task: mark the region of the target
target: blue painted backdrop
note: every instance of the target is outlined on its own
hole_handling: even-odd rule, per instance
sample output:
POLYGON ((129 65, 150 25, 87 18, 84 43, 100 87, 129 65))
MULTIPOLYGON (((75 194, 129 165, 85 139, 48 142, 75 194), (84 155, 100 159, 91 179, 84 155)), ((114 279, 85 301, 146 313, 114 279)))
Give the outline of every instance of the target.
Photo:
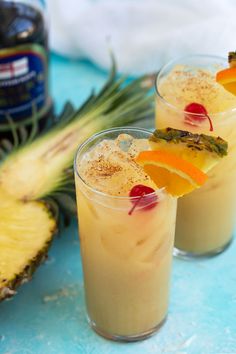
MULTIPOLYGON (((110 342, 101 338, 90 329, 85 319, 85 314, 81 265, 76 220, 55 239, 50 252, 49 260, 36 272, 33 280, 21 288, 18 295, 14 299, 0 304, 0 354, 101 354, 114 354, 119 353, 126 354, 167 353, 190 354, 236 354, 236 242, 225 253, 213 259, 202 261, 188 262, 175 259, 173 266, 172 286, 170 306, 168 321, 156 336, 142 342, 130 344, 122 344, 110 342)), ((88 95, 92 87, 100 87, 106 78, 106 73, 99 70, 87 62, 76 62, 63 59, 53 55, 52 59, 51 76, 52 92, 58 112, 65 101, 69 99, 78 106, 88 95)))

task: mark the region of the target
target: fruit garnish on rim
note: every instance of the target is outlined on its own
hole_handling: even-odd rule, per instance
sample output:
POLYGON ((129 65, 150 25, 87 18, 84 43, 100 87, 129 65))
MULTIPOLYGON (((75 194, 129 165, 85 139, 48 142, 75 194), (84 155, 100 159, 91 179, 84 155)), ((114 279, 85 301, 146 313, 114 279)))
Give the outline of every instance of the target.
POLYGON ((142 165, 145 171, 151 178, 156 184, 160 188, 165 187, 168 193, 172 194, 174 196, 181 196, 188 193, 204 184, 207 179, 207 175, 199 169, 192 164, 185 160, 172 153, 165 151, 158 150, 160 151, 144 151, 139 154, 136 160, 138 163, 142 165))
POLYGON ((166 191, 172 195, 178 197, 182 196, 200 187, 206 182, 208 177, 206 173, 216 165, 223 156, 227 155, 227 142, 219 137, 214 137, 203 134, 194 134, 186 131, 170 128, 155 130, 149 141, 152 150, 144 151, 140 152, 135 161, 140 164, 159 189, 165 187, 166 191))
POLYGON ((221 159, 223 157, 227 155, 228 143, 223 139, 219 137, 210 136, 205 134, 197 134, 182 130, 180 130, 168 127, 169 128, 155 130, 149 140, 150 145, 152 150, 162 150, 174 153, 178 156, 189 162, 206 173, 216 165, 221 159))
POLYGON ((209 121, 210 129, 208 130, 213 131, 213 126, 212 121, 207 112, 206 108, 201 104, 194 102, 192 102, 186 106, 184 110, 185 112, 185 123, 188 124, 195 126, 198 126, 199 124, 207 119, 209 121))
POLYGON ((228 57, 229 68, 227 68, 216 73, 216 81, 223 86, 226 90, 235 95, 236 95, 236 52, 229 52, 228 57))

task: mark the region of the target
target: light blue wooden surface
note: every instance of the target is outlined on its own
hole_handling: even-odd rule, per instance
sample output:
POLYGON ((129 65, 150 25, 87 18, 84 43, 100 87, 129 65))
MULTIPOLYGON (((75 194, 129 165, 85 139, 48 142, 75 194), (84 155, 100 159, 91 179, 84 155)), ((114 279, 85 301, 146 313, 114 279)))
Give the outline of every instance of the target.
MULTIPOLYGON (((24 285, 14 299, 0 304, 0 354, 104 354, 130 354, 167 353, 190 354, 236 354, 236 245, 235 241, 225 253, 213 259, 205 261, 188 262, 174 259, 171 296, 168 321, 158 334, 146 341, 130 344, 121 344, 110 342, 96 335, 89 327, 85 319, 85 314, 81 265, 76 220, 55 239, 50 252, 49 260, 39 269, 30 283, 24 285)), ((53 56, 52 61, 52 92, 59 110, 66 99, 70 99, 77 105, 85 99, 93 86, 99 87, 104 81, 106 77, 106 73, 100 71, 87 62, 72 62, 53 56)))

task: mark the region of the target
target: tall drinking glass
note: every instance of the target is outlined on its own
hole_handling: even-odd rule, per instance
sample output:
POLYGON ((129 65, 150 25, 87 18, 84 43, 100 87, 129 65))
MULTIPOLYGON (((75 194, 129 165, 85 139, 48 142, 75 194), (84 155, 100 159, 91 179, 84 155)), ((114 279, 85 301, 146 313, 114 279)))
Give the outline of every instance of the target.
POLYGON ((152 334, 163 324, 167 315, 170 279, 176 212, 176 199, 169 195, 163 190, 156 190, 149 195, 145 203, 137 203, 135 210, 131 213, 132 207, 137 201, 137 197, 129 197, 126 191, 128 185, 137 182, 146 184, 148 177, 144 174, 139 175, 138 169, 131 169, 132 163, 126 159, 124 148, 132 139, 134 148, 130 147, 132 156, 136 155, 140 144, 148 146, 147 141, 150 135, 148 131, 136 128, 118 128, 105 131, 93 136, 80 146, 77 152, 74 164, 81 250, 83 269, 86 304, 89 323, 96 332, 107 338, 115 340, 131 341, 143 339, 152 334), (114 149, 114 141, 119 143, 114 149))
POLYGON ((215 73, 227 66, 227 60, 223 58, 212 56, 197 55, 180 58, 167 64, 159 73, 156 80, 156 128, 171 127, 191 131, 195 133, 203 133, 221 137, 229 143, 228 154, 217 166, 210 171, 207 183, 200 189, 182 198, 178 202, 175 243, 175 254, 187 257, 200 256, 211 256, 222 252, 231 242, 234 228, 236 212, 236 113, 236 97, 227 91, 215 81, 215 73), (197 103, 204 106, 213 124, 213 131, 210 131, 210 123, 205 114, 189 113, 188 104, 197 103))

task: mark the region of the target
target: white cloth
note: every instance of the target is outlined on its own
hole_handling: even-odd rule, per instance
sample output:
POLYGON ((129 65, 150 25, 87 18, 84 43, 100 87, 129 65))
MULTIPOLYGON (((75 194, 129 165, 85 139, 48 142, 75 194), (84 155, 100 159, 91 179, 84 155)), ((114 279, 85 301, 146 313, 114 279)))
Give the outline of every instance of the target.
POLYGON ((158 70, 162 64, 173 58, 191 53, 216 54, 226 57, 228 51, 236 50, 236 22, 235 18, 236 10, 236 0, 207 0, 203 1, 197 0, 47 0, 51 37, 51 46, 54 51, 66 56, 76 58, 88 58, 101 67, 107 69, 111 64, 109 50, 111 49, 116 57, 119 71, 131 74, 139 74, 158 70))

